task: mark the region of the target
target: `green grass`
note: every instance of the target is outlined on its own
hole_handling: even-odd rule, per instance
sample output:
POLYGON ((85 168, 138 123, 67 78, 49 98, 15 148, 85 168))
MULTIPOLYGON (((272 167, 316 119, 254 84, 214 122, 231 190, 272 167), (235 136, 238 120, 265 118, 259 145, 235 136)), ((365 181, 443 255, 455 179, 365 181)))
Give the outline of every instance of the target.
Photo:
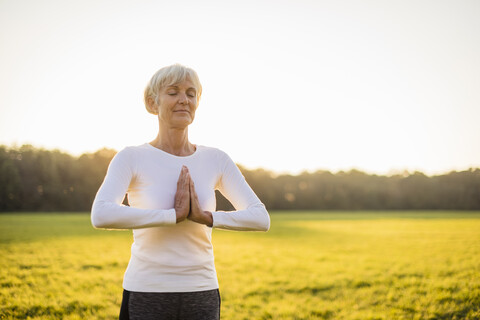
MULTIPOLYGON (((480 319, 480 212, 320 212, 274 212, 269 233, 234 232, 215 230, 213 238, 222 300, 222 319, 480 319)), ((128 262, 132 237, 130 231, 113 231, 93 230, 87 214, 22 214, 0 214, 0 319, 117 319, 121 299, 121 286, 123 273, 128 262)))

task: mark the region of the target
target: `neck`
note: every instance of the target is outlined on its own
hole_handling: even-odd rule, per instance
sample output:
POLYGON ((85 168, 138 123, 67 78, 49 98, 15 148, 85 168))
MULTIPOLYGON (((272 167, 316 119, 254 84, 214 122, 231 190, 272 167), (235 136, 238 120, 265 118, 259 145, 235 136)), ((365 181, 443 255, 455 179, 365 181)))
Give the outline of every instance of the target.
POLYGON ((195 151, 195 147, 188 140, 188 127, 184 128, 168 128, 165 126, 160 125, 159 132, 157 136, 150 144, 155 147, 160 149, 168 153, 178 156, 187 156, 193 154, 195 151))

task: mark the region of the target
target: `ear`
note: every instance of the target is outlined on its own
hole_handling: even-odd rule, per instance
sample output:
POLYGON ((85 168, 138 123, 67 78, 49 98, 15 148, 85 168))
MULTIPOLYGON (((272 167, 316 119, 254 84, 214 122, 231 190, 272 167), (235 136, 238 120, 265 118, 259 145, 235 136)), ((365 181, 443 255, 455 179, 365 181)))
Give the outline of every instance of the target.
POLYGON ((146 103, 147 101, 147 111, 152 114, 157 115, 158 115, 158 107, 156 103, 154 98, 152 97, 148 97, 146 103))

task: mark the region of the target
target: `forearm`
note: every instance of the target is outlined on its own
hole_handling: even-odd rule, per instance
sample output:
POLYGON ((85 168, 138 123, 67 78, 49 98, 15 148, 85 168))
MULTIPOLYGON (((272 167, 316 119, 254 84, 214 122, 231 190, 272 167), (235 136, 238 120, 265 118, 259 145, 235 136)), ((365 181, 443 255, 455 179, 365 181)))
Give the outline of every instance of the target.
POLYGON ((223 174, 219 186, 219 190, 233 205, 237 211, 225 212, 221 211, 213 212, 213 227, 223 229, 243 231, 268 231, 270 227, 270 217, 264 205, 250 187, 238 168, 230 158, 226 156, 223 174))
POLYGON ((235 211, 227 212, 222 211, 212 212, 213 220, 213 227, 221 229, 243 231, 268 231, 270 227, 270 217, 265 207, 262 203, 258 203, 247 208, 247 209, 235 211))
POLYGON ((94 203, 92 207, 91 218, 92 223, 95 228, 118 229, 133 229, 159 226, 172 225, 176 223, 176 216, 175 209, 160 210, 154 209, 146 209, 134 208, 115 203, 110 201, 99 199, 95 199, 94 203))

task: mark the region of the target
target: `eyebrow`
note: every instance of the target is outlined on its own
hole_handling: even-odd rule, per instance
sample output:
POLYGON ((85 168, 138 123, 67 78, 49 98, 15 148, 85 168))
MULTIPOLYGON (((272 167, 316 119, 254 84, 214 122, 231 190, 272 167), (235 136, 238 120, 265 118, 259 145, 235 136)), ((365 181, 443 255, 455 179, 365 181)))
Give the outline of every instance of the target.
MULTIPOLYGON (((178 89, 179 87, 175 85, 171 85, 166 87, 168 89, 172 88, 174 89, 178 89)), ((186 89, 188 90, 192 90, 196 91, 196 88, 194 87, 190 87, 186 89)))

